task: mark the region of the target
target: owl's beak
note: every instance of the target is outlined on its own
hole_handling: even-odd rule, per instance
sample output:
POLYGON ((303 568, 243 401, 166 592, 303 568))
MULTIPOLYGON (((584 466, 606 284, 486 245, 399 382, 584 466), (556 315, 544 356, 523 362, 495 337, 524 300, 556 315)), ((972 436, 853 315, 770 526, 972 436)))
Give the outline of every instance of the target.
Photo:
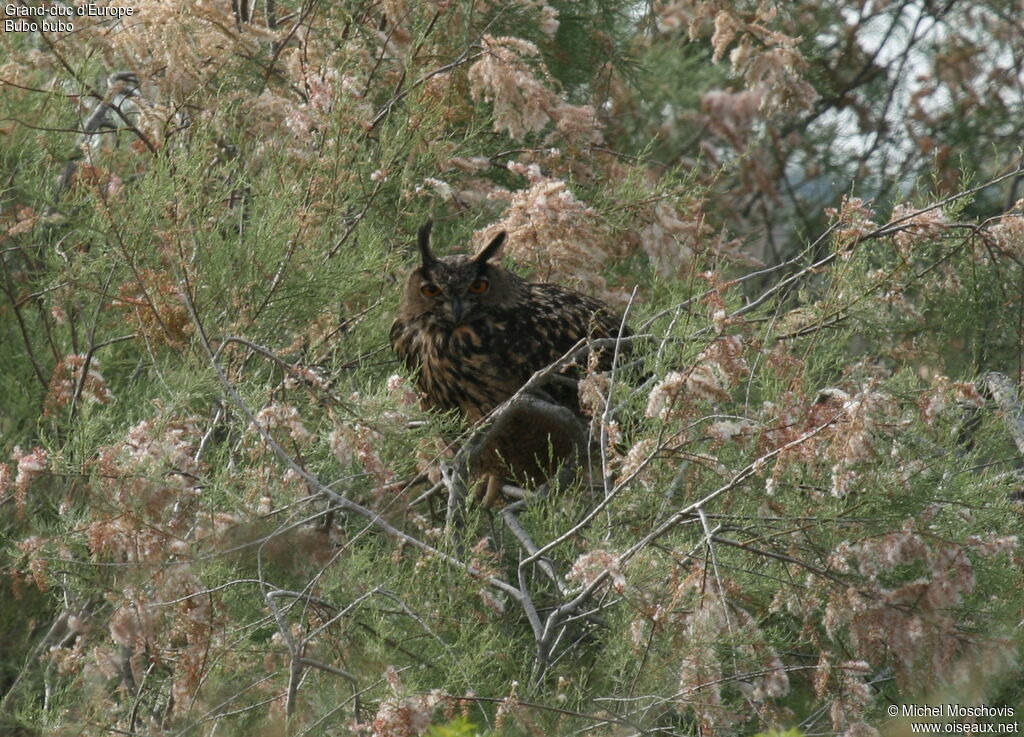
POLYGON ((460 324, 463 313, 463 303, 460 297, 456 296, 452 296, 450 303, 453 323, 457 325, 460 324))

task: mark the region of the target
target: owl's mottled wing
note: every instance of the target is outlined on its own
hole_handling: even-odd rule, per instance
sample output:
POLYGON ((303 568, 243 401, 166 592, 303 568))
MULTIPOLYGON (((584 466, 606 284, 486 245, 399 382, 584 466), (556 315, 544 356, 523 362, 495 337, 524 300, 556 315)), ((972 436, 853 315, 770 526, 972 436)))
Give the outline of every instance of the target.
POLYGON ((420 329, 411 321, 399 317, 393 322, 389 335, 389 341, 392 349, 408 370, 415 371, 419 369, 420 357, 414 348, 416 332, 420 329))
MULTIPOLYGON (((583 339, 615 338, 620 334, 620 319, 601 302, 560 286, 551 284, 529 284, 530 296, 517 309, 495 314, 492 322, 495 338, 492 342, 494 372, 506 380, 501 383, 511 387, 510 396, 535 373, 562 357, 583 339)), ((541 389, 547 398, 579 411, 576 388, 550 382, 541 389)), ((598 366, 604 370, 610 368, 613 350, 601 350, 598 366)), ((561 370, 562 374, 578 378, 582 371, 570 366, 561 370)), ((586 357, 579 357, 577 364, 586 366, 586 357)))
MULTIPOLYGON (((614 338, 619 334, 620 320, 604 303, 569 289, 553 284, 529 284, 529 298, 507 316, 511 324, 505 332, 505 340, 497 342, 494 347, 496 352, 509 363, 521 366, 522 381, 527 380, 533 373, 560 358, 582 339, 614 338)), ((603 368, 610 367, 610 352, 606 352, 601 363, 603 368)))

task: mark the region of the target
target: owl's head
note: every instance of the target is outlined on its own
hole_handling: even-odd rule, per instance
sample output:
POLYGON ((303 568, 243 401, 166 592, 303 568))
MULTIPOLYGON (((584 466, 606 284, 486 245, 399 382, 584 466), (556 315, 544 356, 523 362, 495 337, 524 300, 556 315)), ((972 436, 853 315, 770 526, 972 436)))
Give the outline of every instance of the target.
POLYGON ((433 223, 429 221, 419 230, 418 245, 422 264, 412 272, 407 282, 402 308, 407 318, 427 314, 439 322, 456 326, 467 323, 490 308, 512 303, 522 288, 523 281, 499 264, 490 262, 499 256, 506 239, 506 232, 500 232, 475 256, 458 255, 436 258, 430 250, 430 235, 433 223))

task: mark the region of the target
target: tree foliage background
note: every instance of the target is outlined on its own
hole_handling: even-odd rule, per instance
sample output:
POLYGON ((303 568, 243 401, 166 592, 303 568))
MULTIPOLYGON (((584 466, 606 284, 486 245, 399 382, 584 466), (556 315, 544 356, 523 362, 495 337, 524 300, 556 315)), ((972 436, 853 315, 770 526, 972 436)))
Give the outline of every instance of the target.
POLYGON ((942 702, 1022 709, 1020 508, 1024 427, 1019 388, 1024 340, 1024 220, 1021 202, 1024 44, 1018 2, 686 0, 353 1, 117 0, 96 7, 132 9, 132 16, 75 16, 73 33, 0 34, 0 621, 0 732, 30 735, 472 735, 718 735, 780 730, 859 737, 907 729, 885 717, 889 704, 942 702), (626 365, 580 382, 599 456, 596 489, 566 488, 497 510, 468 505, 458 526, 443 511, 460 478, 440 437, 480 432, 423 412, 385 341, 418 227, 432 216, 441 252, 468 251, 504 228, 508 259, 533 278, 570 284, 624 309, 638 338, 626 365))

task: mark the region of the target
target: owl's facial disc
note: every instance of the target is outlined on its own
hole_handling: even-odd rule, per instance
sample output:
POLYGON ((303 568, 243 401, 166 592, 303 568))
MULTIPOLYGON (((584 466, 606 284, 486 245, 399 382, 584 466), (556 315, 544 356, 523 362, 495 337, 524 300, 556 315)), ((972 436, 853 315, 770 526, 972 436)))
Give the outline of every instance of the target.
POLYGON ((413 286, 426 301, 422 308, 443 325, 450 325, 454 328, 477 319, 486 305, 493 304, 493 293, 499 284, 495 281, 495 267, 488 262, 499 255, 506 238, 505 232, 498 233, 476 256, 456 255, 436 258, 430 250, 430 237, 431 225, 428 221, 420 230, 418 242, 422 263, 413 274, 413 286))
POLYGON ((422 296, 428 299, 432 306, 428 308, 434 314, 451 322, 454 326, 458 326, 466 315, 466 303, 463 299, 459 285, 451 280, 445 270, 442 262, 433 269, 421 269, 419 290, 422 296))

